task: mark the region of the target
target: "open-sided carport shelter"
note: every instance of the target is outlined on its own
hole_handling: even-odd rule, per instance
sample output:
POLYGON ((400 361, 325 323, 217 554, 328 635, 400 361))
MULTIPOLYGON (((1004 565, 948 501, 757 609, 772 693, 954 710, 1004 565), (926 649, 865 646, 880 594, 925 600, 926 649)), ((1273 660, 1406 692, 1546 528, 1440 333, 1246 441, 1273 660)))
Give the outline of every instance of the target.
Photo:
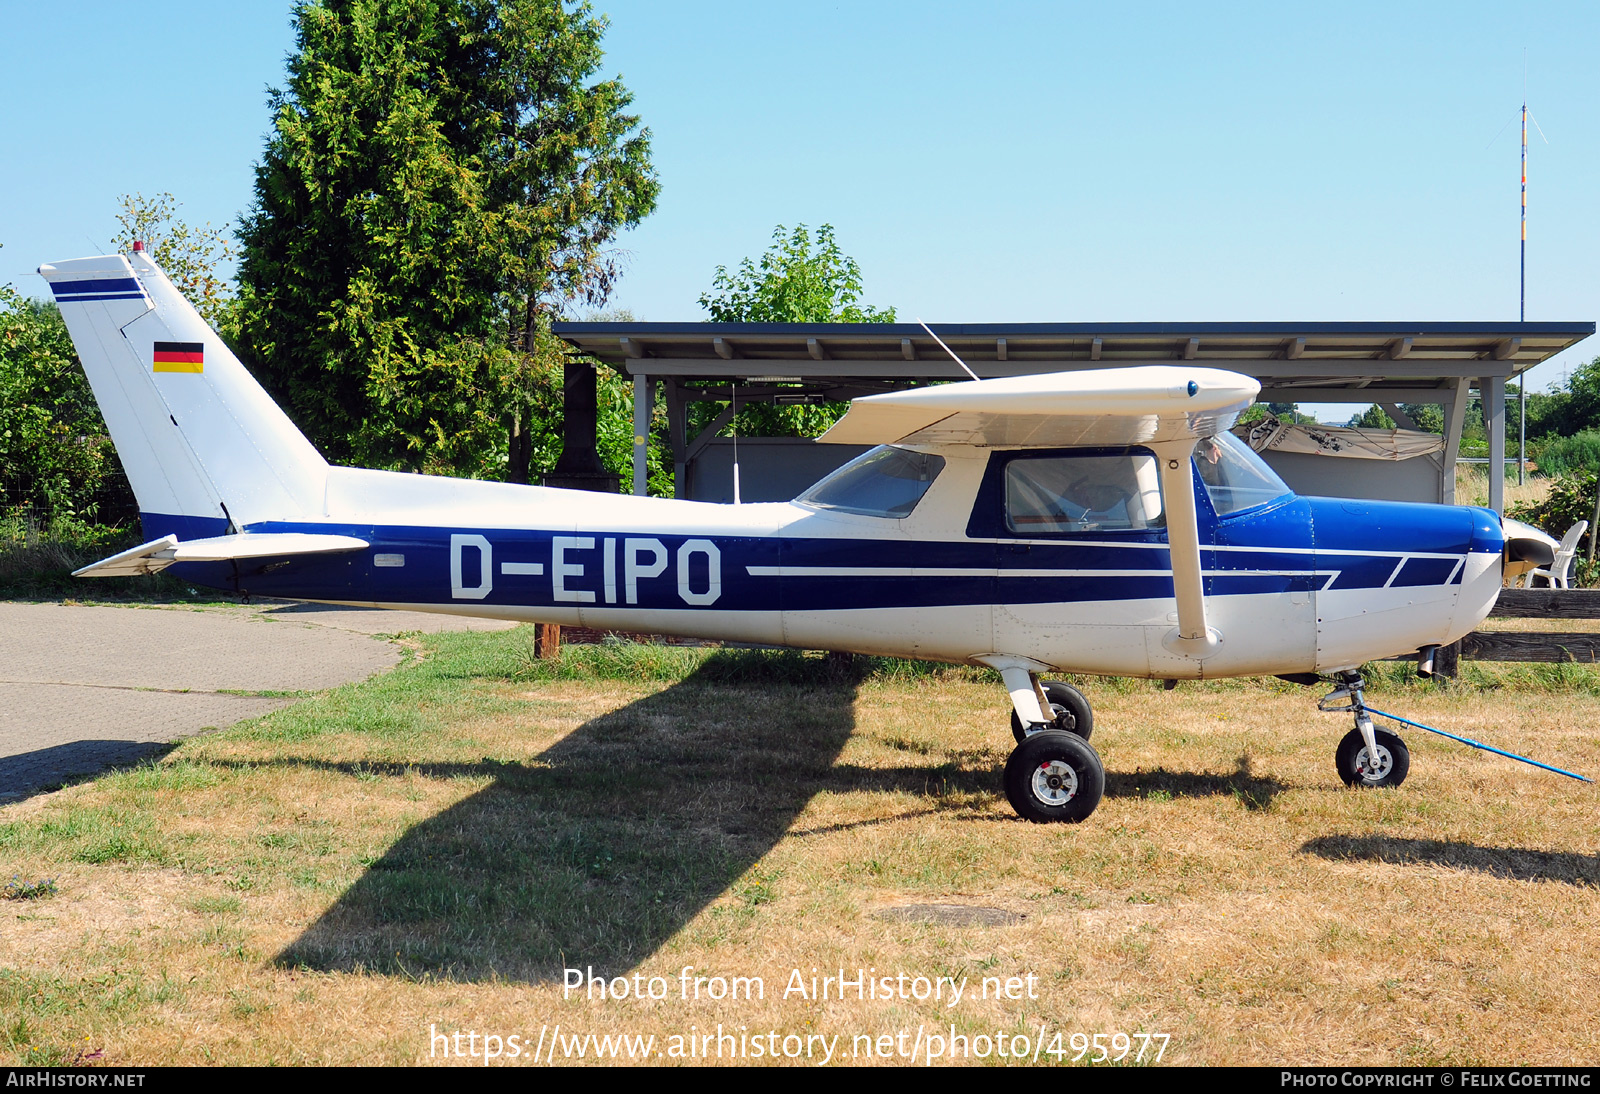
MULTIPOLYGON (((1481 391, 1492 466, 1504 466, 1505 382, 1595 332, 1594 322, 1528 322, 1524 323, 988 324, 934 325, 933 329, 982 378, 1135 365, 1192 363, 1242 372, 1261 380, 1261 402, 1379 404, 1402 426, 1410 425, 1400 403, 1441 405, 1446 425, 1443 453, 1397 462, 1273 452, 1265 457, 1294 489, 1306 494, 1454 503, 1456 464, 1468 401, 1481 391)), ((634 491, 643 493, 650 417, 658 381, 665 399, 678 497, 732 501, 731 442, 717 437, 732 415, 728 408, 695 438, 687 435, 687 406, 696 399, 738 403, 835 401, 967 376, 918 324, 557 323, 553 330, 579 353, 606 363, 633 378, 635 402, 634 491)), ((739 438, 741 496, 747 501, 787 499, 862 449, 791 438, 739 438)), ((1503 503, 1503 478, 1490 475, 1490 505, 1499 512, 1503 503)))

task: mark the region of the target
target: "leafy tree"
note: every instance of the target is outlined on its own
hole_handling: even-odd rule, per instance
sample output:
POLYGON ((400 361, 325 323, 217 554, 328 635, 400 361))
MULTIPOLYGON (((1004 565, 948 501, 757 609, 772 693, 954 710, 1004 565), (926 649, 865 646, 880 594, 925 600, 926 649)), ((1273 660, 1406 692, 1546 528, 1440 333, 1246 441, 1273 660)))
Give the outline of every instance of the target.
POLYGON ((41 514, 93 518, 103 504, 113 518, 124 517, 134 507, 96 404, 56 305, 27 300, 7 284, 0 287, 0 510, 28 507, 41 514))
POLYGON ((1569 436, 1548 436, 1529 443, 1529 454, 1539 474, 1547 478, 1555 478, 1581 471, 1600 472, 1600 430, 1584 430, 1569 436))
POLYGON ((1351 417, 1348 423, 1349 427, 1358 428, 1387 430, 1396 428, 1395 422, 1381 406, 1373 404, 1364 411, 1351 417))
POLYGON ((202 228, 194 228, 175 216, 180 205, 170 192, 147 199, 141 194, 121 196, 122 211, 117 216, 120 227, 113 244, 118 252, 131 252, 133 241, 142 241, 156 262, 216 331, 229 334, 233 326, 235 297, 230 283, 218 275, 218 267, 234 258, 237 252, 225 231, 207 224, 202 228))
POLYGON ((822 225, 816 233, 815 248, 807 225, 799 224, 785 237, 786 227, 778 224, 773 233, 773 244, 756 264, 744 258, 734 276, 720 265, 713 280, 714 293, 703 294, 698 300, 716 322, 824 323, 895 322, 894 308, 879 309, 858 304, 862 289, 860 268, 856 261, 839 250, 832 225, 822 225))
POLYGON ((506 211, 509 285, 525 316, 536 304, 555 311, 578 301, 595 307, 605 302, 620 272, 619 255, 609 247, 618 234, 653 212, 660 188, 650 160, 649 133, 627 109, 633 99, 619 79, 591 82, 603 62, 601 42, 608 20, 593 15, 586 1, 569 13, 560 0, 504 0, 467 6, 477 19, 472 44, 483 56, 470 76, 482 87, 477 94, 496 122, 485 136, 490 167, 488 195, 495 208, 506 211))
MULTIPOLYGON (((862 277, 858 263, 839 249, 832 225, 822 224, 814 239, 806 225, 800 223, 791 231, 781 224, 774 229, 771 245, 757 263, 745 257, 735 275, 719 265, 713 280, 713 291, 701 295, 699 302, 715 322, 830 323, 893 323, 896 309, 861 305, 862 277)), ((763 403, 741 409, 733 424, 743 434, 763 436, 816 436, 840 418, 849 404, 827 403, 777 406, 763 403)), ((719 412, 721 404, 699 403, 691 405, 691 427, 702 428, 719 412)))
POLYGON ((1600 428, 1600 355, 1572 371, 1563 388, 1546 393, 1530 393, 1528 401, 1528 437, 1570 436, 1585 430, 1600 428))
POLYGON ((241 223, 242 343, 262 379, 332 458, 376 465, 500 477, 507 473, 508 427, 528 416, 532 396, 523 382, 536 372, 541 316, 569 301, 603 299, 616 273, 608 241, 653 208, 657 187, 648 162, 648 136, 624 110, 629 96, 618 81, 594 83, 605 20, 554 0, 304 0, 295 9, 297 41, 285 89, 270 93, 275 125, 257 173, 255 205, 241 223))
POLYGON ((1402 403, 1399 407, 1411 420, 1420 431, 1443 434, 1445 426, 1444 412, 1441 404, 1427 403, 1402 403))
MULTIPOLYGON (((1402 411, 1420 431, 1442 434, 1444 427, 1443 409, 1437 404, 1426 403, 1420 404, 1407 403, 1399 405, 1402 411)), ((1352 417, 1347 424, 1353 427, 1388 430, 1401 427, 1380 405, 1373 404, 1364 411, 1352 417)))

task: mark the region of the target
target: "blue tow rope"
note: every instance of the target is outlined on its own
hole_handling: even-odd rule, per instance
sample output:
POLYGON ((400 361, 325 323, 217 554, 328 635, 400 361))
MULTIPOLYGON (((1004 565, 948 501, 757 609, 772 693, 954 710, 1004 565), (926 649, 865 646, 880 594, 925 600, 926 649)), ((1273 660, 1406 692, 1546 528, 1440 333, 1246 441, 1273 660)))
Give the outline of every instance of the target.
POLYGON ((1366 711, 1389 719, 1393 721, 1425 730, 1464 744, 1522 762, 1584 782, 1593 782, 1593 780, 1579 774, 1539 762, 1523 756, 1496 748, 1471 739, 1459 736, 1366 706, 1366 711))

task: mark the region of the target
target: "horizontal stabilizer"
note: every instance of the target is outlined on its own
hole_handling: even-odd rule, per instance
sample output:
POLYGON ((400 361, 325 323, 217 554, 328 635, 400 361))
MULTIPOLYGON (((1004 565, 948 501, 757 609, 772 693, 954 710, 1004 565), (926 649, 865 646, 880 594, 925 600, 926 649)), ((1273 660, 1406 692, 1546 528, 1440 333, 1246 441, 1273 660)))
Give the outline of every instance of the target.
POLYGON ((133 576, 157 572, 172 563, 171 553, 178 544, 177 537, 170 535, 126 550, 73 572, 74 577, 110 577, 133 576), (157 558, 161 553, 167 553, 169 557, 157 558))
POLYGON ((362 550, 369 546, 368 541, 349 536, 307 533, 245 533, 179 542, 175 536, 169 536, 140 545, 74 572, 76 577, 115 577, 155 573, 177 562, 221 561, 362 550))

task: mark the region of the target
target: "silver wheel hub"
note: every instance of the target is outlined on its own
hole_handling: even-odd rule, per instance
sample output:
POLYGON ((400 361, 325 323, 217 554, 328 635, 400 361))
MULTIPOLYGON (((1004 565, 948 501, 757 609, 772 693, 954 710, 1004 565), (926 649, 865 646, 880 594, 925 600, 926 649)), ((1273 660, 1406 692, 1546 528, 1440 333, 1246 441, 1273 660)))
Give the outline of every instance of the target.
POLYGON ((1357 753, 1354 759, 1355 770, 1362 781, 1369 783, 1377 783, 1388 777, 1393 768, 1393 758, 1389 750, 1381 745, 1377 745, 1375 757, 1370 757, 1367 749, 1364 745, 1357 753))
POLYGON ((1063 760, 1052 760, 1040 765, 1032 775, 1032 789, 1035 797, 1045 805, 1054 806, 1064 805, 1076 795, 1079 786, 1076 772, 1063 760))

